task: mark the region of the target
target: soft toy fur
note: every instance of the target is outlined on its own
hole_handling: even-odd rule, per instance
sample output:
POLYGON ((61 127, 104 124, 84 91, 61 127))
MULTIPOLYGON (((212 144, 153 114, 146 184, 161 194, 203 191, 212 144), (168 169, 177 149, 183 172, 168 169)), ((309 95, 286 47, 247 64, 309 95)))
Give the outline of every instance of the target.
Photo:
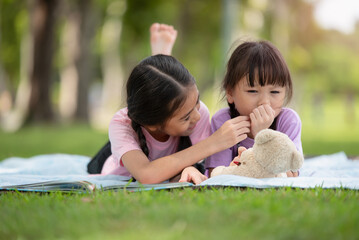
POLYGON ((259 178, 286 177, 286 172, 290 170, 293 171, 297 171, 302 166, 304 158, 302 154, 298 152, 294 144, 286 134, 269 129, 266 129, 261 131, 256 135, 253 147, 246 150, 242 153, 239 159, 240 164, 237 166, 231 166, 227 167, 221 166, 215 168, 212 172, 211 177, 224 174, 237 175, 248 177, 259 178))

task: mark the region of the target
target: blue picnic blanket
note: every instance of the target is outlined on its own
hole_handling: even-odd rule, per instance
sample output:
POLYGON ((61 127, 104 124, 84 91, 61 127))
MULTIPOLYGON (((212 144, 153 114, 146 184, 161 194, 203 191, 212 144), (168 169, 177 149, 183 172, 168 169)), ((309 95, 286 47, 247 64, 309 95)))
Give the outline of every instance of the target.
MULTIPOLYGON (((349 159, 343 151, 335 154, 325 155, 305 159, 304 163, 300 171, 300 176, 296 178, 275 178, 257 179, 231 175, 222 175, 210 178, 199 185, 203 186, 224 186, 243 187, 262 188, 285 187, 314 188, 314 187, 329 188, 338 188, 359 189, 359 161, 354 161, 349 159)), ((88 175, 86 169, 90 158, 86 156, 63 154, 48 154, 46 155, 40 155, 29 158, 11 157, 0 162, 0 186, 40 182, 50 180, 66 180, 70 181, 75 180, 83 180, 88 181, 95 180, 100 183, 103 181, 124 181, 125 177, 119 176, 96 176, 88 175)))

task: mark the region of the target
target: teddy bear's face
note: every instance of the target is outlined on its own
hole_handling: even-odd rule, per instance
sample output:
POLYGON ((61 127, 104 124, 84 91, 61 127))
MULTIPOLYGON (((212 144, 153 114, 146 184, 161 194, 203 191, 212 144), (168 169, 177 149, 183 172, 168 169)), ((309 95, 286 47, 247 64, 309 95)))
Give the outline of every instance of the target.
POLYGON ((253 165, 254 160, 253 151, 252 153, 252 148, 250 148, 242 152, 240 158, 239 157, 239 162, 238 167, 245 168, 247 168, 253 165))
POLYGON ((245 176, 250 177, 255 177, 259 176, 263 177, 264 176, 268 176, 269 172, 265 170, 261 164, 255 159, 254 154, 253 148, 249 148, 243 152, 242 153, 239 159, 239 165, 235 168, 237 168, 236 171, 237 175, 245 176))

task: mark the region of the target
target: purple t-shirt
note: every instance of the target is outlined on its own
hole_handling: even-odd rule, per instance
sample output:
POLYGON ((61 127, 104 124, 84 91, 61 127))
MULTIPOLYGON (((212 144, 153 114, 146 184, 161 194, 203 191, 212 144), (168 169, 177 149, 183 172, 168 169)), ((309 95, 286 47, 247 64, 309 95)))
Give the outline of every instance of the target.
MULTIPOLYGON (((289 108, 283 108, 279 114, 276 119, 276 130, 280 132, 285 133, 294 143, 298 151, 303 154, 301 139, 301 121, 299 115, 293 110, 289 108)), ((242 146, 248 149, 254 146, 254 139, 248 137, 248 138, 233 146, 232 147, 217 153, 211 156, 206 159, 205 164, 206 169, 210 168, 214 168, 218 166, 228 166, 231 162, 238 154, 238 147, 242 146)), ((229 108, 224 108, 215 113, 212 118, 211 123, 211 132, 213 133, 223 125, 227 120, 231 119, 230 115, 229 108)))

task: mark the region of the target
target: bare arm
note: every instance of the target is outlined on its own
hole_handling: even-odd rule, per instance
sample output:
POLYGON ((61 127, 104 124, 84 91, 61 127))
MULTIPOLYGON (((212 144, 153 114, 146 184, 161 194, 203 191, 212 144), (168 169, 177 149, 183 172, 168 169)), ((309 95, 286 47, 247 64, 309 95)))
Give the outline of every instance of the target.
POLYGON ((122 156, 122 160, 126 168, 136 179, 142 183, 158 183, 168 179, 180 173, 185 168, 192 165, 209 156, 215 153, 230 147, 246 138, 249 131, 249 124, 248 117, 244 116, 241 116, 227 121, 214 133, 209 137, 194 145, 184 150, 175 153, 171 155, 160 158, 150 162, 144 153, 139 150, 133 150, 126 153, 122 156))

